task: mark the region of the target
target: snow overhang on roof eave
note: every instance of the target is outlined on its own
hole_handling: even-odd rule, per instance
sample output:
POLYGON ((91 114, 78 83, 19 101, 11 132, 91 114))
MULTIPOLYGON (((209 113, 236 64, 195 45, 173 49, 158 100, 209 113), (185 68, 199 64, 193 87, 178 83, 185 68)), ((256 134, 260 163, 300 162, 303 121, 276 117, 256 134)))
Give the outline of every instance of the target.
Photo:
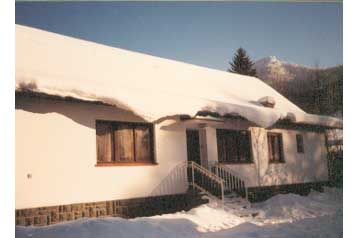
POLYGON ((208 111, 204 110, 206 111, 201 110, 203 111, 198 111, 195 116, 192 117, 189 115, 184 114, 179 116, 179 119, 182 121, 190 121, 188 120, 194 121, 192 120, 199 121, 204 121, 211 122, 224 123, 226 119, 227 120, 231 120, 229 119, 236 120, 242 120, 247 121, 253 124, 255 124, 256 123, 252 122, 241 116, 236 113, 227 113, 223 115, 222 115, 217 112, 208 111))
POLYGON ((49 99, 77 102, 87 103, 104 105, 109 106, 117 107, 116 105, 106 102, 102 100, 97 100, 85 98, 83 98, 71 95, 66 96, 53 94, 41 92, 39 92, 35 90, 31 90, 15 89, 15 96, 35 97, 49 99))
POLYGON ((333 117, 310 114, 304 113, 306 114, 298 114, 288 113, 286 118, 278 121, 276 124, 285 124, 289 123, 294 125, 308 127, 318 127, 324 129, 343 129, 343 121, 340 119, 333 117))

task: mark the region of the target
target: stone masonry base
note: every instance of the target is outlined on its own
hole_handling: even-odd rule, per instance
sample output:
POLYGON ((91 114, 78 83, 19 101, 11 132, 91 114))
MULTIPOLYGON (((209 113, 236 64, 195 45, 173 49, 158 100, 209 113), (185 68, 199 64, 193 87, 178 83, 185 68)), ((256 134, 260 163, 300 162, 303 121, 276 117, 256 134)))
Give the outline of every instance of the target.
POLYGON ((140 198, 120 200, 103 201, 99 202, 83 203, 34 208, 22 209, 15 210, 15 220, 17 226, 41 226, 54 224, 66 221, 75 220, 88 217, 101 217, 116 216, 126 218, 130 218, 157 215, 167 213, 171 213, 183 210, 189 210, 194 207, 209 202, 205 199, 201 199, 195 192, 189 192, 185 194, 167 195, 161 196, 140 198))
POLYGON ((319 191, 323 191, 323 186, 331 186, 329 182, 314 182, 310 183, 288 184, 283 185, 269 186, 254 187, 250 187, 247 189, 248 193, 248 200, 251 202, 260 202, 266 200, 275 195, 280 194, 294 193, 302 195, 308 195, 311 190, 311 189, 319 191))

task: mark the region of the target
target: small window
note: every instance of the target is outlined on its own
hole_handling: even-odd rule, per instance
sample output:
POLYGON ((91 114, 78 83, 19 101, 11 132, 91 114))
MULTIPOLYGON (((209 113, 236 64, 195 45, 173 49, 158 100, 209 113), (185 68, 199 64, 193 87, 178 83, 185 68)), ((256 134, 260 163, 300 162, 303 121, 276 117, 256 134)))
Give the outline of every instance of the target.
POLYGON ((304 150, 303 137, 301 134, 297 134, 296 136, 297 152, 300 153, 304 153, 304 150))
POLYGON ((224 163, 252 163, 251 148, 251 143, 250 132, 242 130, 242 131, 229 130, 221 129, 217 129, 217 141, 218 151, 219 159, 218 157, 219 162, 224 163))
POLYGON ((269 133, 267 134, 268 142, 269 161, 271 163, 284 163, 283 151, 282 144, 282 135, 279 133, 269 133))
POLYGON ((134 164, 132 165, 149 164, 154 163, 153 148, 153 129, 151 124, 139 123, 120 122, 96 121, 96 130, 97 152, 97 165, 117 165, 134 164))

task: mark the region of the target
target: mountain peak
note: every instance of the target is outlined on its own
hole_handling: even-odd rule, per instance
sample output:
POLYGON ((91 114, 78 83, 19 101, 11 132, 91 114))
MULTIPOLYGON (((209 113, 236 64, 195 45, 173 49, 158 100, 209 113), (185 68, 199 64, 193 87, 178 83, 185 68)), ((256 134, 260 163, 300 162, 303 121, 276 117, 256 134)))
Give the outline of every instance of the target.
POLYGON ((275 56, 268 56, 263 58, 256 61, 253 66, 256 70, 258 77, 263 80, 277 80, 278 77, 281 80, 302 79, 306 79, 312 77, 313 73, 320 69, 322 71, 327 70, 331 70, 337 67, 323 68, 317 68, 291 63, 281 60, 275 56))
MULTIPOLYGON (((258 60, 254 63, 255 67, 260 68, 265 67, 270 64, 279 64, 283 65, 287 67, 304 68, 308 70, 313 70, 317 68, 318 67, 314 67, 300 64, 289 62, 291 61, 286 61, 282 60, 276 56, 266 56, 268 57, 264 57, 258 60)), ((330 68, 330 67, 323 67, 319 67, 319 69, 325 69, 330 68)), ((333 68, 335 67, 331 67, 331 68, 333 68)))
POLYGON ((269 56, 264 58, 263 59, 267 58, 266 59, 273 61, 281 61, 277 58, 279 57, 273 56, 269 56))
POLYGON ((281 81, 282 80, 290 80, 296 78, 306 78, 310 76, 312 72, 312 69, 302 65, 294 64, 286 62, 281 60, 275 56, 270 56, 262 58, 254 63, 254 67, 256 70, 257 74, 261 79, 266 80, 278 80, 279 77, 281 81))
POLYGON ((281 61, 278 57, 274 56, 268 56, 266 57, 265 57, 256 61, 255 63, 255 67, 260 67, 265 66, 271 63, 283 63, 283 61, 281 61))

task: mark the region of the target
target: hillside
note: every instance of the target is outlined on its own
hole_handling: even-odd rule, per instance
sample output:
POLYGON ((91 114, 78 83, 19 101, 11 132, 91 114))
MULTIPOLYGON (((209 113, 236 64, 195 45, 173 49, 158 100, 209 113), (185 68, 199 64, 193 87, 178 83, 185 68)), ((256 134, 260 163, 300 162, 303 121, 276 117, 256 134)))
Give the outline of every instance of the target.
POLYGON ((339 66, 327 68, 316 68, 295 64, 285 62, 274 56, 266 57, 255 62, 254 66, 257 72, 258 77, 267 83, 300 107, 307 112, 311 113, 329 115, 335 114, 343 111, 343 66, 339 66))

